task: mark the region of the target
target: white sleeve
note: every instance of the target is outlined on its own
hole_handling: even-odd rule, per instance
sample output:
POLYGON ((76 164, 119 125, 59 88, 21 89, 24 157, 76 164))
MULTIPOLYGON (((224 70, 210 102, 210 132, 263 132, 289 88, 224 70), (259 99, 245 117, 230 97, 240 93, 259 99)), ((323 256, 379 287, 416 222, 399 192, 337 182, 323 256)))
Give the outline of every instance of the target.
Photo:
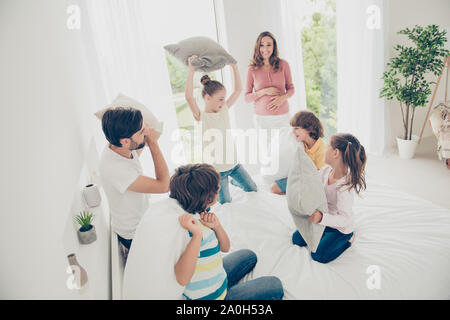
POLYGON ((334 228, 342 227, 346 227, 350 223, 352 215, 353 197, 352 192, 344 190, 340 191, 338 189, 337 194, 337 206, 336 204, 338 210, 337 214, 324 213, 320 224, 334 228))

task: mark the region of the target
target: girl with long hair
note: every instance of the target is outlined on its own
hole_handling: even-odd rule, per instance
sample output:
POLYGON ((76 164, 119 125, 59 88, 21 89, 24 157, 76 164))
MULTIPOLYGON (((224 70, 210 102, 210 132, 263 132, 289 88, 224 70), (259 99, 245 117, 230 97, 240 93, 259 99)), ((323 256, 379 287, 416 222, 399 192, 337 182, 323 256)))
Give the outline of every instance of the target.
MULTIPOLYGON (((346 249, 350 247, 354 240, 354 227, 352 210, 354 194, 358 194, 366 188, 365 175, 366 154, 363 146, 356 137, 350 134, 337 134, 332 136, 325 152, 325 162, 327 165, 320 170, 321 177, 328 203, 328 213, 323 213, 316 210, 308 219, 314 223, 320 223, 326 227, 316 252, 310 254, 313 260, 323 263, 327 263, 335 259, 343 253, 346 249)), ((293 243, 300 246, 307 246, 299 231, 296 231, 292 237, 293 243)))

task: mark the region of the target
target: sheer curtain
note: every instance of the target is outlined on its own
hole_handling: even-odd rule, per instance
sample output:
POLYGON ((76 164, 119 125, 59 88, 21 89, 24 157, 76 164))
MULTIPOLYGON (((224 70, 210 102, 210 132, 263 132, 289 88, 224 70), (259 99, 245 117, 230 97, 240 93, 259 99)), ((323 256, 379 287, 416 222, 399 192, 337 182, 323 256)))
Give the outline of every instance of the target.
POLYGON ((304 74, 301 37, 301 13, 299 10, 299 0, 284 0, 280 2, 281 10, 281 20, 283 32, 281 36, 280 47, 285 54, 286 58, 290 65, 293 81, 295 88, 295 94, 290 99, 290 114, 292 115, 301 110, 306 109, 306 98, 304 74))
POLYGON ((384 100, 379 98, 379 89, 384 85, 381 78, 385 65, 387 31, 386 24, 387 19, 384 15, 386 4, 386 0, 336 0, 338 84, 338 106, 337 110, 338 132, 345 132, 353 134, 359 139, 369 153, 380 155, 386 152, 388 143, 389 129, 387 107, 384 100))
MULTIPOLYGON (((98 108, 108 104, 120 93, 130 96, 146 105, 164 125, 163 135, 159 138, 159 144, 170 169, 174 168, 180 160, 184 161, 183 148, 178 148, 177 158, 172 156, 172 152, 180 141, 172 141, 172 135, 177 129, 177 122, 164 50, 164 34, 160 31, 167 29, 171 8, 163 1, 158 3, 158 10, 155 10, 153 2, 140 0, 97 0, 86 1, 87 21, 82 21, 87 45, 87 56, 93 71, 99 73, 96 77, 101 83, 96 87, 99 104, 98 108)), ((150 155, 146 156, 149 152, 146 148, 141 159, 145 171, 153 171, 153 166, 150 155)))

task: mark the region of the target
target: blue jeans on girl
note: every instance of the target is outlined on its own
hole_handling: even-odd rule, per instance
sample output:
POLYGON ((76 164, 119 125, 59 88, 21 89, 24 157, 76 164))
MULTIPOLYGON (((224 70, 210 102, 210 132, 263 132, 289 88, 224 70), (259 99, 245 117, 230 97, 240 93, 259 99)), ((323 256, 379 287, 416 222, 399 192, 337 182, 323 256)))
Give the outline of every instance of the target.
MULTIPOLYGON (((318 246, 316 252, 312 253, 311 254, 312 259, 318 262, 323 263, 327 263, 334 260, 342 254, 345 250, 351 246, 351 244, 349 241, 353 235, 353 232, 349 234, 344 234, 336 229, 330 227, 326 227, 323 234, 318 246)), ((292 242, 297 245, 302 247, 307 245, 298 230, 292 234, 292 242)))
POLYGON ((241 164, 237 164, 236 166, 229 170, 224 172, 220 172, 220 186, 221 188, 219 192, 218 202, 222 204, 227 202, 231 202, 232 199, 229 190, 228 176, 232 178, 232 183, 247 192, 257 191, 257 186, 248 173, 241 164))
POLYGON ((266 276, 244 282, 238 283, 242 278, 254 268, 257 262, 257 258, 254 252, 248 249, 244 249, 226 255, 223 259, 223 266, 227 274, 228 285, 225 300, 279 300, 283 297, 284 293, 281 281, 277 277, 271 276, 266 276))

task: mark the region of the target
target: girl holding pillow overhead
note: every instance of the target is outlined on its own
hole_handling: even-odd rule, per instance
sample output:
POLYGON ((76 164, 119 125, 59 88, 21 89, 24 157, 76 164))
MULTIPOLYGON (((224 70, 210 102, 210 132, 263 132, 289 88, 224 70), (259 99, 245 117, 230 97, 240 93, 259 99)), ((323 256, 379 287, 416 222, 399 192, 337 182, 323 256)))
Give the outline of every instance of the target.
MULTIPOLYGON (((328 213, 326 214, 316 210, 308 219, 313 223, 318 223, 326 226, 316 251, 310 254, 313 260, 323 263, 327 263, 335 259, 343 253, 346 249, 350 247, 354 239, 354 230, 352 210, 354 193, 359 194, 366 186, 364 175, 365 171, 366 157, 365 150, 357 138, 350 134, 337 134, 332 136, 326 150, 325 157, 325 161, 327 165, 320 170, 321 177, 328 203, 328 213)), ((299 246, 306 246, 306 243, 297 230, 292 236, 293 243, 299 246)))
POLYGON ((195 69, 191 62, 197 56, 191 56, 188 60, 188 73, 185 91, 185 97, 196 121, 200 123, 202 131, 203 161, 212 165, 220 174, 220 188, 218 201, 222 204, 232 200, 229 190, 228 177, 231 177, 238 186, 247 192, 257 191, 257 187, 255 183, 242 165, 237 162, 236 157, 236 149, 232 137, 228 109, 235 103, 241 92, 242 88, 238 69, 236 64, 231 65, 234 75, 235 88, 230 97, 226 100, 226 89, 219 81, 211 80, 209 76, 205 75, 200 79, 203 86, 202 95, 205 102, 205 107, 204 112, 200 110, 196 102, 193 92, 193 80, 195 69), (205 142, 213 140, 209 144, 205 142))
POLYGON ((270 32, 266 31, 260 34, 256 41, 254 49, 253 58, 248 68, 246 84, 245 99, 247 103, 254 102, 255 121, 257 128, 265 129, 278 128, 288 126, 289 122, 289 105, 287 99, 291 97, 294 93, 294 88, 290 68, 288 62, 279 58, 277 43, 274 36, 270 32))

